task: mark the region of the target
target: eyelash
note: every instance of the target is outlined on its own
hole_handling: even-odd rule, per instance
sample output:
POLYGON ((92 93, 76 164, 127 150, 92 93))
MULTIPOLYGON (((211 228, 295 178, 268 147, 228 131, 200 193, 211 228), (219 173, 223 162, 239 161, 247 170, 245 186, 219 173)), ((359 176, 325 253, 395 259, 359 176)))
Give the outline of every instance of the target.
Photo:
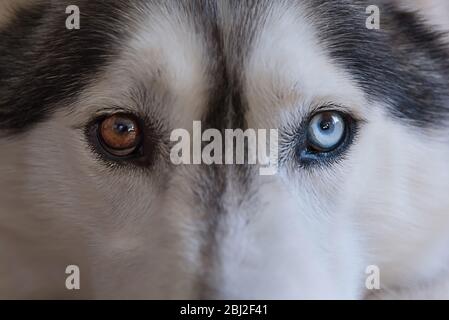
POLYGON ((327 105, 318 108, 312 112, 301 122, 300 126, 293 130, 286 130, 283 136, 282 140, 289 150, 280 150, 281 158, 281 162, 286 162, 288 158, 293 158, 296 165, 302 169, 325 168, 334 165, 344 159, 345 156, 356 139, 363 121, 357 118, 347 111, 336 105, 327 105), (344 137, 340 145, 334 150, 327 152, 320 152, 311 150, 308 141, 308 127, 312 119, 317 115, 325 112, 335 112, 342 116, 347 126, 344 137))

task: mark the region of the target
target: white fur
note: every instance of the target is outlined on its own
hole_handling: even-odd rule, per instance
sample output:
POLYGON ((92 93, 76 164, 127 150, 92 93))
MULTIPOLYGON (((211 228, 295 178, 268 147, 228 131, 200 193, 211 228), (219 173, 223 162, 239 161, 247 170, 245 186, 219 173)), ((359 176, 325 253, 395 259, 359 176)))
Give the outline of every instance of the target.
MULTIPOLYGON (((425 19, 439 30, 446 33, 449 31, 449 22, 448 18, 449 10, 449 3, 444 0, 397 0, 400 5, 405 8, 410 10, 417 11, 425 19)), ((449 35, 446 36, 447 41, 449 41, 449 35)))

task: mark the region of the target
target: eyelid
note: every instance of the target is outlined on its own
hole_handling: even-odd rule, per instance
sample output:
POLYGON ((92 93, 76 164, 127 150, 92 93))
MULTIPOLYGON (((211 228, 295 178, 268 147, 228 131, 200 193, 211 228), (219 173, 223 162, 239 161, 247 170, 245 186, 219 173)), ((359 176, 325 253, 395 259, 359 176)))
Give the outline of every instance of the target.
POLYGON ((321 112, 332 111, 336 111, 346 115, 350 115, 353 119, 359 122, 366 122, 367 120, 362 112, 361 104, 365 105, 369 103, 365 101, 355 101, 340 99, 326 98, 315 100, 308 104, 308 110, 306 111, 304 116, 305 118, 312 117, 316 114, 321 112))
POLYGON ((320 113, 329 112, 338 112, 345 115, 349 115, 353 118, 357 120, 359 120, 358 119, 357 115, 353 114, 356 113, 351 109, 341 104, 338 104, 334 102, 327 102, 327 103, 319 105, 311 109, 308 113, 308 119, 312 118, 316 115, 320 113))
POLYGON ((128 114, 132 115, 137 118, 140 118, 140 116, 138 113, 137 114, 135 109, 120 107, 116 106, 118 107, 106 107, 99 109, 98 109, 94 112, 89 114, 89 116, 83 120, 81 120, 76 124, 70 127, 75 130, 84 130, 86 126, 86 123, 91 124, 97 121, 99 120, 97 119, 105 118, 112 115, 117 114, 128 114))

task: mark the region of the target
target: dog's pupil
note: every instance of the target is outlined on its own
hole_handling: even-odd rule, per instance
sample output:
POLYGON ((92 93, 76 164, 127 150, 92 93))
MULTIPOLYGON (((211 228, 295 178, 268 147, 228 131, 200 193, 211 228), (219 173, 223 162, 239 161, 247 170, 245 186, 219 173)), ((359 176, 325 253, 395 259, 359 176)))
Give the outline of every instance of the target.
POLYGON ((133 131, 132 126, 130 126, 124 123, 116 123, 115 127, 115 131, 119 134, 122 135, 127 134, 133 131))
POLYGON ((326 131, 330 130, 332 128, 332 124, 331 121, 330 121, 326 119, 327 120, 323 120, 320 124, 320 126, 321 130, 326 131))

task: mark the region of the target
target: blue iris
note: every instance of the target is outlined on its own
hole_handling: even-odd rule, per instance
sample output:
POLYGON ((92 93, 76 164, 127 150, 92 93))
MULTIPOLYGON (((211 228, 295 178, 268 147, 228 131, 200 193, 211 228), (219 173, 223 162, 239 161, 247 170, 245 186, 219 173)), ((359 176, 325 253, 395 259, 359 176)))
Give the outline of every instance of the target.
POLYGON ((342 142, 345 135, 345 130, 346 126, 343 116, 336 112, 322 112, 313 117, 309 124, 308 131, 308 138, 310 146, 317 151, 322 152, 329 152, 337 148, 342 142))

